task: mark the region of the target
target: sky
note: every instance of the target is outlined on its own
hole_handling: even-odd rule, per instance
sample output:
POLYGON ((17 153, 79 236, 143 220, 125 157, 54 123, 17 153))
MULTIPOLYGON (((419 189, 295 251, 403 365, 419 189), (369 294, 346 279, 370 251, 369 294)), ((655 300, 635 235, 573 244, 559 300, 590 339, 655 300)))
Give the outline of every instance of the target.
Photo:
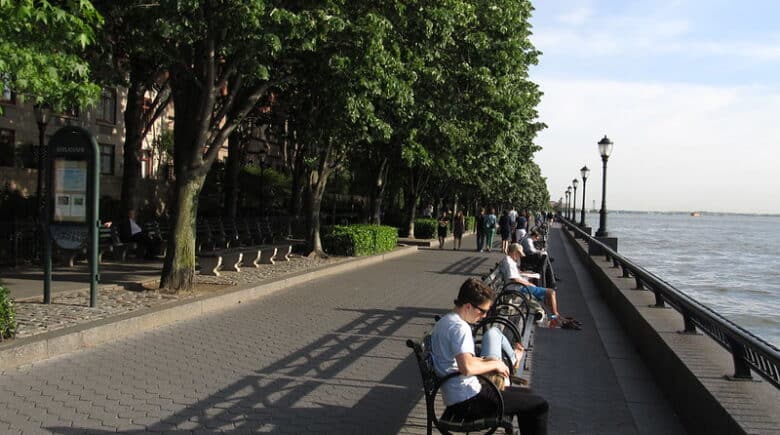
MULTIPOLYGON (((780 0, 677 0, 535 0, 532 43, 543 53, 529 75, 544 93, 539 109, 540 120, 549 126, 538 135, 536 143, 544 148, 534 156, 546 178, 552 200, 559 199, 584 164, 592 170, 586 188, 586 205, 601 207, 602 164, 596 143, 606 134, 615 144, 607 165, 607 208, 611 210, 702 211, 780 214, 780 76, 780 0)), ((581 180, 576 204, 581 207, 581 180)))

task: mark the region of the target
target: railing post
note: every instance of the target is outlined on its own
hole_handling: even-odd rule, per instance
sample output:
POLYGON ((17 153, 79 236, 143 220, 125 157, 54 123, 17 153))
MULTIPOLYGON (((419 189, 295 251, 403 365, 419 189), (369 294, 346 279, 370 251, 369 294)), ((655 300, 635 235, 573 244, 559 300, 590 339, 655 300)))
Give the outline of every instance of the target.
POLYGON ((747 354, 744 346, 730 337, 727 340, 729 344, 734 362, 734 373, 733 378, 738 379, 752 379, 750 367, 746 358, 747 354))
POLYGON ((625 278, 630 278, 631 276, 629 269, 624 265, 622 267, 622 273, 623 273, 622 277, 625 278))
POLYGON ((684 330, 681 332, 688 334, 696 334, 696 326, 694 322, 693 323, 693 318, 688 310, 682 310, 681 315, 682 313, 684 324, 684 330))
MULTIPOLYGON (((635 274, 635 279, 636 285, 635 290, 643 290, 644 288, 643 282, 642 281, 639 276, 636 276, 635 274)), ((656 297, 657 299, 659 294, 657 291, 656 293, 656 297)))
POLYGON ((617 268, 621 266, 620 265, 619 261, 615 258, 613 256, 613 268, 617 268))
POLYGON ((664 300, 662 296, 660 291, 657 289, 654 290, 655 298, 655 305, 652 307, 659 308, 664 308, 665 306, 664 300))

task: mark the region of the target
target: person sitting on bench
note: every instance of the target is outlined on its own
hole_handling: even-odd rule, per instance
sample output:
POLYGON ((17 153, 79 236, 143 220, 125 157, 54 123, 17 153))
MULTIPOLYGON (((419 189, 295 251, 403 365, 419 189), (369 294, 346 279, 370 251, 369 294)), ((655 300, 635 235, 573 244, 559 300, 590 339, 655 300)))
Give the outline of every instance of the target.
POLYGON ((135 210, 132 209, 128 211, 128 217, 120 222, 119 231, 120 240, 124 243, 129 243, 134 242, 143 247, 144 259, 154 259, 159 251, 159 242, 152 239, 149 236, 140 226, 135 219, 135 210))
POLYGON ((561 316, 558 311, 557 296, 554 289, 535 286, 522 275, 517 266, 517 261, 524 256, 522 247, 518 243, 514 243, 509 246, 508 253, 502 261, 501 268, 505 284, 515 283, 522 287, 521 291, 530 295, 545 304, 550 314, 550 327, 562 327, 572 329, 580 329, 580 323, 571 318, 561 316))
MULTIPOLYGON (((441 389, 444 402, 448 412, 467 420, 474 420, 494 415, 499 398, 495 396, 495 390, 485 387, 475 375, 484 375, 496 373, 504 377, 509 377, 510 370, 503 361, 483 359, 475 355, 475 344, 469 323, 476 323, 486 315, 491 306, 494 295, 492 289, 474 278, 469 278, 461 286, 452 311, 437 321, 431 334, 431 350, 434 369, 437 375, 443 377, 450 373, 460 372, 461 376, 442 384, 441 389)), ((516 417, 522 435, 543 435, 547 433, 547 422, 549 406, 546 400, 526 388, 511 386, 503 390, 504 414, 516 417)))
POLYGON ((524 262, 530 260, 536 267, 540 274, 545 277, 546 285, 551 288, 557 288, 555 274, 552 267, 551 260, 548 254, 545 250, 540 250, 536 248, 535 243, 540 239, 540 235, 538 231, 532 229, 531 233, 521 239, 520 242, 523 252, 525 258, 524 262))

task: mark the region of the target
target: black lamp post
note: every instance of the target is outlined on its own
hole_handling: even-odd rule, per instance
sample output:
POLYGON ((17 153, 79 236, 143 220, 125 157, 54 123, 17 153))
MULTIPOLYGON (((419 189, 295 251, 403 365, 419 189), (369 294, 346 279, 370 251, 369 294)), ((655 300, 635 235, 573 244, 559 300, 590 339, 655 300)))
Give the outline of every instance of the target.
POLYGON ((34 112, 38 128, 39 138, 38 144, 37 167, 38 171, 37 176, 37 181, 36 194, 38 201, 38 205, 41 210, 44 203, 42 199, 42 195, 44 180, 44 162, 46 161, 47 151, 44 144, 45 140, 45 133, 47 125, 49 121, 49 112, 48 108, 42 105, 34 105, 34 112))
POLYGON ((259 163, 261 171, 260 202, 262 209, 261 213, 263 217, 267 216, 266 210, 267 210, 264 198, 265 181, 264 176, 264 172, 266 167, 270 165, 266 162, 267 154, 266 150, 262 149, 260 153, 259 159, 259 163))
POLYGON ((571 197, 572 187, 568 185, 566 192, 567 199, 566 214, 567 219, 571 220, 571 197))
POLYGON ((577 194, 576 196, 577 189, 579 182, 576 178, 572 180, 573 191, 572 200, 572 216, 571 220, 576 224, 576 204, 577 194))
POLYGON ((602 190, 602 200, 600 212, 600 225, 595 235, 598 237, 608 237, 607 224, 606 193, 607 166, 607 162, 613 147, 613 142, 605 135, 598 143, 598 148, 602 159, 603 165, 602 190))
POLYGON ((582 197, 582 203, 580 223, 580 227, 585 227, 585 223, 586 195, 585 197, 586 189, 586 182, 590 171, 587 166, 583 166, 580 171, 581 173, 581 177, 583 182, 582 197))
POLYGON ((47 199, 48 193, 45 187, 45 179, 44 175, 47 158, 48 150, 45 144, 45 133, 46 127, 49 121, 49 110, 47 106, 39 104, 34 105, 34 112, 39 134, 37 170, 38 170, 36 191, 39 213, 39 224, 40 238, 44 276, 43 285, 44 289, 44 304, 51 304, 51 244, 48 238, 48 212, 47 199))

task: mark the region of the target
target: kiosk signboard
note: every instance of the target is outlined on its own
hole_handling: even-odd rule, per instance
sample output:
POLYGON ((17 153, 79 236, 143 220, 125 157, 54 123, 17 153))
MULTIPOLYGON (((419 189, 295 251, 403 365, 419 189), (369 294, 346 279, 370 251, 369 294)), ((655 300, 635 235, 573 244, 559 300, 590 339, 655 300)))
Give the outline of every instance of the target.
POLYGON ((87 248, 91 279, 90 292, 90 306, 96 306, 96 285, 98 278, 97 270, 98 210, 100 161, 97 143, 94 137, 87 131, 81 128, 68 126, 59 129, 52 137, 49 143, 49 169, 47 179, 50 196, 47 202, 50 206, 47 214, 49 235, 44 243, 50 244, 52 239, 61 249, 72 250, 87 248))

